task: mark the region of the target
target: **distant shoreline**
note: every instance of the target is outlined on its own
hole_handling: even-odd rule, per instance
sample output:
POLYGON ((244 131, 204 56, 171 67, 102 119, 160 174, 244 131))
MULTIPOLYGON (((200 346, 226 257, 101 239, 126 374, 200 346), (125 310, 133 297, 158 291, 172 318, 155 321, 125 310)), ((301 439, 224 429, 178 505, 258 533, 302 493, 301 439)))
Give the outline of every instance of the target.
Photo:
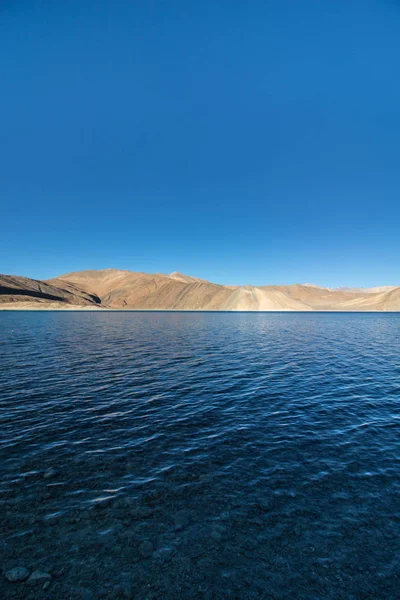
POLYGON ((246 313, 257 314, 353 314, 400 314, 398 310, 307 310, 251 310, 232 309, 228 310, 222 309, 163 309, 159 308, 155 309, 144 309, 136 308, 122 309, 118 308, 82 307, 53 307, 49 306, 37 307, 26 307, 2 306, 0 303, 0 312, 67 312, 100 313, 108 312, 119 313, 123 312, 148 313, 216 313, 233 314, 237 313, 242 314, 246 313))

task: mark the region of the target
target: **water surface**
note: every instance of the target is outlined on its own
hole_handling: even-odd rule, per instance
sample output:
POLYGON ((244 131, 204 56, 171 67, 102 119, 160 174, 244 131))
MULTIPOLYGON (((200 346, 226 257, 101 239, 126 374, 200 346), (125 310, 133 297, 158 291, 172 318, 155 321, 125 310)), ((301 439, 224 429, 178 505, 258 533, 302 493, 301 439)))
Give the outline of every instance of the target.
POLYGON ((400 473, 400 314, 220 313, 0 312, 0 514, 2 567, 24 566, 52 574, 50 589, 0 580, 1 597, 42 598, 237 599, 399 599, 400 473))

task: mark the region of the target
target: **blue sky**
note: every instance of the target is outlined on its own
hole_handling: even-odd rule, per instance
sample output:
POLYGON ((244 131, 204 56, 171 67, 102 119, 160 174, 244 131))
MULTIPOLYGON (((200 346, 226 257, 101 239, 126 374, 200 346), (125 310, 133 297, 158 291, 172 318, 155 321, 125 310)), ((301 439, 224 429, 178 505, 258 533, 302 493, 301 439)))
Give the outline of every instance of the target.
POLYGON ((0 220, 0 272, 43 278, 74 270, 113 267, 152 272, 180 271, 222 283, 253 284, 308 282, 330 286, 400 284, 400 2, 380 0, 251 0, 185 1, 71 0, 67 2, 3 0, 0 4, 0 220))

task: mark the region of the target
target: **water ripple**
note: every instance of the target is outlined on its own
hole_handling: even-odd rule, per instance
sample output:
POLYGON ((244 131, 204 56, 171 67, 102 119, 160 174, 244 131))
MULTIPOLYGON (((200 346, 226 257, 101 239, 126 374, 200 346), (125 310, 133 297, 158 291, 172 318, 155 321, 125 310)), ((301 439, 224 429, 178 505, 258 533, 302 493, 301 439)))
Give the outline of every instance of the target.
MULTIPOLYGON (((7 313, 0 314, 1 525, 4 536, 5 566, 18 564, 52 571, 54 593, 60 598, 101 597, 170 598, 398 598, 399 581, 400 485, 400 314, 90 313, 7 313)), ((40 598, 42 592, 25 590, 15 591, 25 598, 40 598)), ((11 584, 1 581, 6 596, 11 584)))

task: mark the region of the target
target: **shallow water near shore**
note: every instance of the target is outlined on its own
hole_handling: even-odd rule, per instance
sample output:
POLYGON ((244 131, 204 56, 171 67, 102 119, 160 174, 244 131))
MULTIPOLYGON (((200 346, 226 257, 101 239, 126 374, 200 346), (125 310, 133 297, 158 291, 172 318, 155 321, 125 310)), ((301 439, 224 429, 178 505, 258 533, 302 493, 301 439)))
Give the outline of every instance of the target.
POLYGON ((0 598, 51 598, 224 599, 398 599, 400 586, 400 314, 212 313, 0 312, 0 498, 1 554, 0 598), (39 582, 9 582, 4 574, 16 566, 50 575, 39 582))

